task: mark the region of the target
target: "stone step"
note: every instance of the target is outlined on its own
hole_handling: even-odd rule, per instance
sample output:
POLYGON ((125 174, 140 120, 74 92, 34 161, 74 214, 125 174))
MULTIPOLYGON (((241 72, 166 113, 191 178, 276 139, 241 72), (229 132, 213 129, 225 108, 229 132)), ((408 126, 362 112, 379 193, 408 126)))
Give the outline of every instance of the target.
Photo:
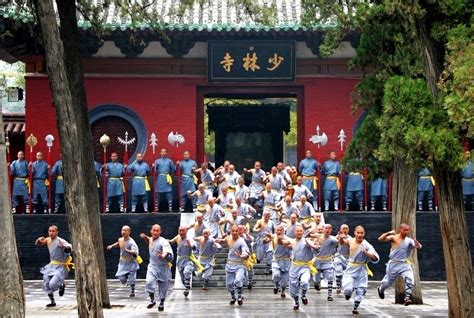
MULTIPOLYGON (((213 277, 216 276, 221 276, 219 275, 225 276, 225 270, 223 267, 219 267, 219 268, 214 267, 213 273, 213 277)), ((264 275, 264 269, 263 267, 261 268, 254 268, 254 276, 259 276, 261 275, 262 277, 265 276, 270 278, 271 280, 271 275, 264 275)))
MULTIPOLYGON (((256 288, 273 288, 274 286, 270 276, 268 277, 254 277, 252 280, 252 286, 256 288)), ((215 277, 213 276, 209 282, 208 286, 211 287, 223 287, 227 286, 225 285, 226 279, 225 281, 225 276, 221 276, 215 277)), ((203 283, 201 279, 199 278, 195 278, 194 276, 192 283, 192 287, 202 287, 203 283)))
MULTIPOLYGON (((226 262, 225 264, 225 262, 219 263, 216 262, 215 267, 214 265, 214 270, 219 269, 225 269, 226 262)), ((262 269, 262 271, 265 267, 265 265, 263 264, 255 264, 254 267, 255 270, 260 269, 262 269)))

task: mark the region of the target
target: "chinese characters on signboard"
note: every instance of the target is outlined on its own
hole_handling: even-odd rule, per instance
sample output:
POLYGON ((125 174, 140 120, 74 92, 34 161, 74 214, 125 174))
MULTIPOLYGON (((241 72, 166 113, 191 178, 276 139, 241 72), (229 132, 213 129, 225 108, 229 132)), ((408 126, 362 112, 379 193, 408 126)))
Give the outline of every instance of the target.
POLYGON ((208 41, 208 82, 214 82, 290 82, 295 80, 295 41, 249 41, 208 41))

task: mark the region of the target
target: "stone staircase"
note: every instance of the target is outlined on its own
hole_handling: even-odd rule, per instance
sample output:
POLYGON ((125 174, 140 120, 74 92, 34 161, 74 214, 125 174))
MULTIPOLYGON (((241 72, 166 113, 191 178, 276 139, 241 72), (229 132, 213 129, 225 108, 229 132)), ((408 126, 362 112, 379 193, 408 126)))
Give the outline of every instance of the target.
MULTIPOLYGON (((213 287, 225 288, 225 266, 229 248, 225 247, 216 254, 215 260, 215 264, 213 274, 208 286, 212 288, 213 287)), ((272 282, 271 275, 264 275, 265 264, 255 264, 254 269, 253 284, 253 288, 273 288, 273 284, 272 282)), ((193 277, 192 286, 194 288, 202 288, 202 282, 199 277, 193 277)), ((250 220, 250 228, 252 229, 256 221, 257 220, 250 220)), ((253 235, 255 233, 250 233, 253 235)))

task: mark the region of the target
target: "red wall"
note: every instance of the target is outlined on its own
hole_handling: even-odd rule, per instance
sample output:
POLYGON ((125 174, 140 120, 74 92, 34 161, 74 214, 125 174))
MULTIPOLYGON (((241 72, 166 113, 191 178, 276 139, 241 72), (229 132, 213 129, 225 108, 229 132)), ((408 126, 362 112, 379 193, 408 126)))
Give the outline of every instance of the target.
MULTIPOLYGON (((193 157, 197 149, 196 130, 202 127, 196 127, 196 85, 206 85, 206 78, 188 77, 175 78, 113 77, 88 77, 85 82, 89 107, 93 108, 105 104, 113 104, 132 107, 145 124, 150 135, 154 131, 158 139, 158 148, 166 147, 172 159, 180 157, 183 151, 188 149, 193 157), (168 144, 167 135, 172 130, 176 130, 185 137, 185 145, 178 149, 168 144)), ((316 150, 314 145, 309 140, 310 136, 316 133, 316 124, 329 136, 329 144, 321 149, 320 154, 321 159, 326 158, 330 150, 340 151, 337 137, 341 128, 346 132, 348 142, 350 141, 352 129, 357 117, 351 114, 351 93, 358 80, 354 79, 340 78, 306 77, 297 79, 297 85, 304 85, 305 106, 304 119, 305 148, 316 150)), ((49 133, 53 134, 56 139, 53 149, 52 159, 56 160, 59 156, 59 139, 56 127, 55 114, 49 89, 49 84, 46 77, 26 77, 26 137, 32 133, 40 140, 34 150, 47 152, 44 136, 49 133)), ((148 148, 144 158, 148 161, 152 161, 151 148, 148 148)), ((98 143, 98 139, 92 142, 98 143)))
POLYGON ((321 135, 324 131, 328 137, 328 144, 319 149, 319 158, 323 161, 328 158, 330 151, 336 151, 338 157, 341 157, 340 145, 338 142, 338 136, 341 129, 345 131, 347 143, 351 140, 353 127, 360 114, 352 115, 351 106, 351 94, 358 82, 358 79, 344 78, 319 78, 304 78, 297 81, 305 85, 305 125, 304 129, 305 139, 305 148, 313 150, 313 153, 316 157, 317 147, 309 141, 309 137, 316 134, 316 126, 319 125, 321 135))

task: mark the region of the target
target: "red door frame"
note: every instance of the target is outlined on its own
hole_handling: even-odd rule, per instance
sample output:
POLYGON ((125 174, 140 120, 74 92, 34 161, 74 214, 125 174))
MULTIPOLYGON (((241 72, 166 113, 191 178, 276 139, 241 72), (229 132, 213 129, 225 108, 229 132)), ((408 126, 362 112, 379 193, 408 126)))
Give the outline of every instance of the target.
POLYGON ((284 97, 289 96, 297 98, 297 157, 298 161, 304 156, 305 146, 305 139, 304 134, 305 130, 304 113, 304 85, 286 85, 262 83, 252 84, 218 84, 200 85, 196 87, 196 138, 197 142, 196 149, 196 155, 197 161, 204 162, 204 98, 210 95, 218 97, 222 97, 235 95, 265 95, 268 97, 284 97))

